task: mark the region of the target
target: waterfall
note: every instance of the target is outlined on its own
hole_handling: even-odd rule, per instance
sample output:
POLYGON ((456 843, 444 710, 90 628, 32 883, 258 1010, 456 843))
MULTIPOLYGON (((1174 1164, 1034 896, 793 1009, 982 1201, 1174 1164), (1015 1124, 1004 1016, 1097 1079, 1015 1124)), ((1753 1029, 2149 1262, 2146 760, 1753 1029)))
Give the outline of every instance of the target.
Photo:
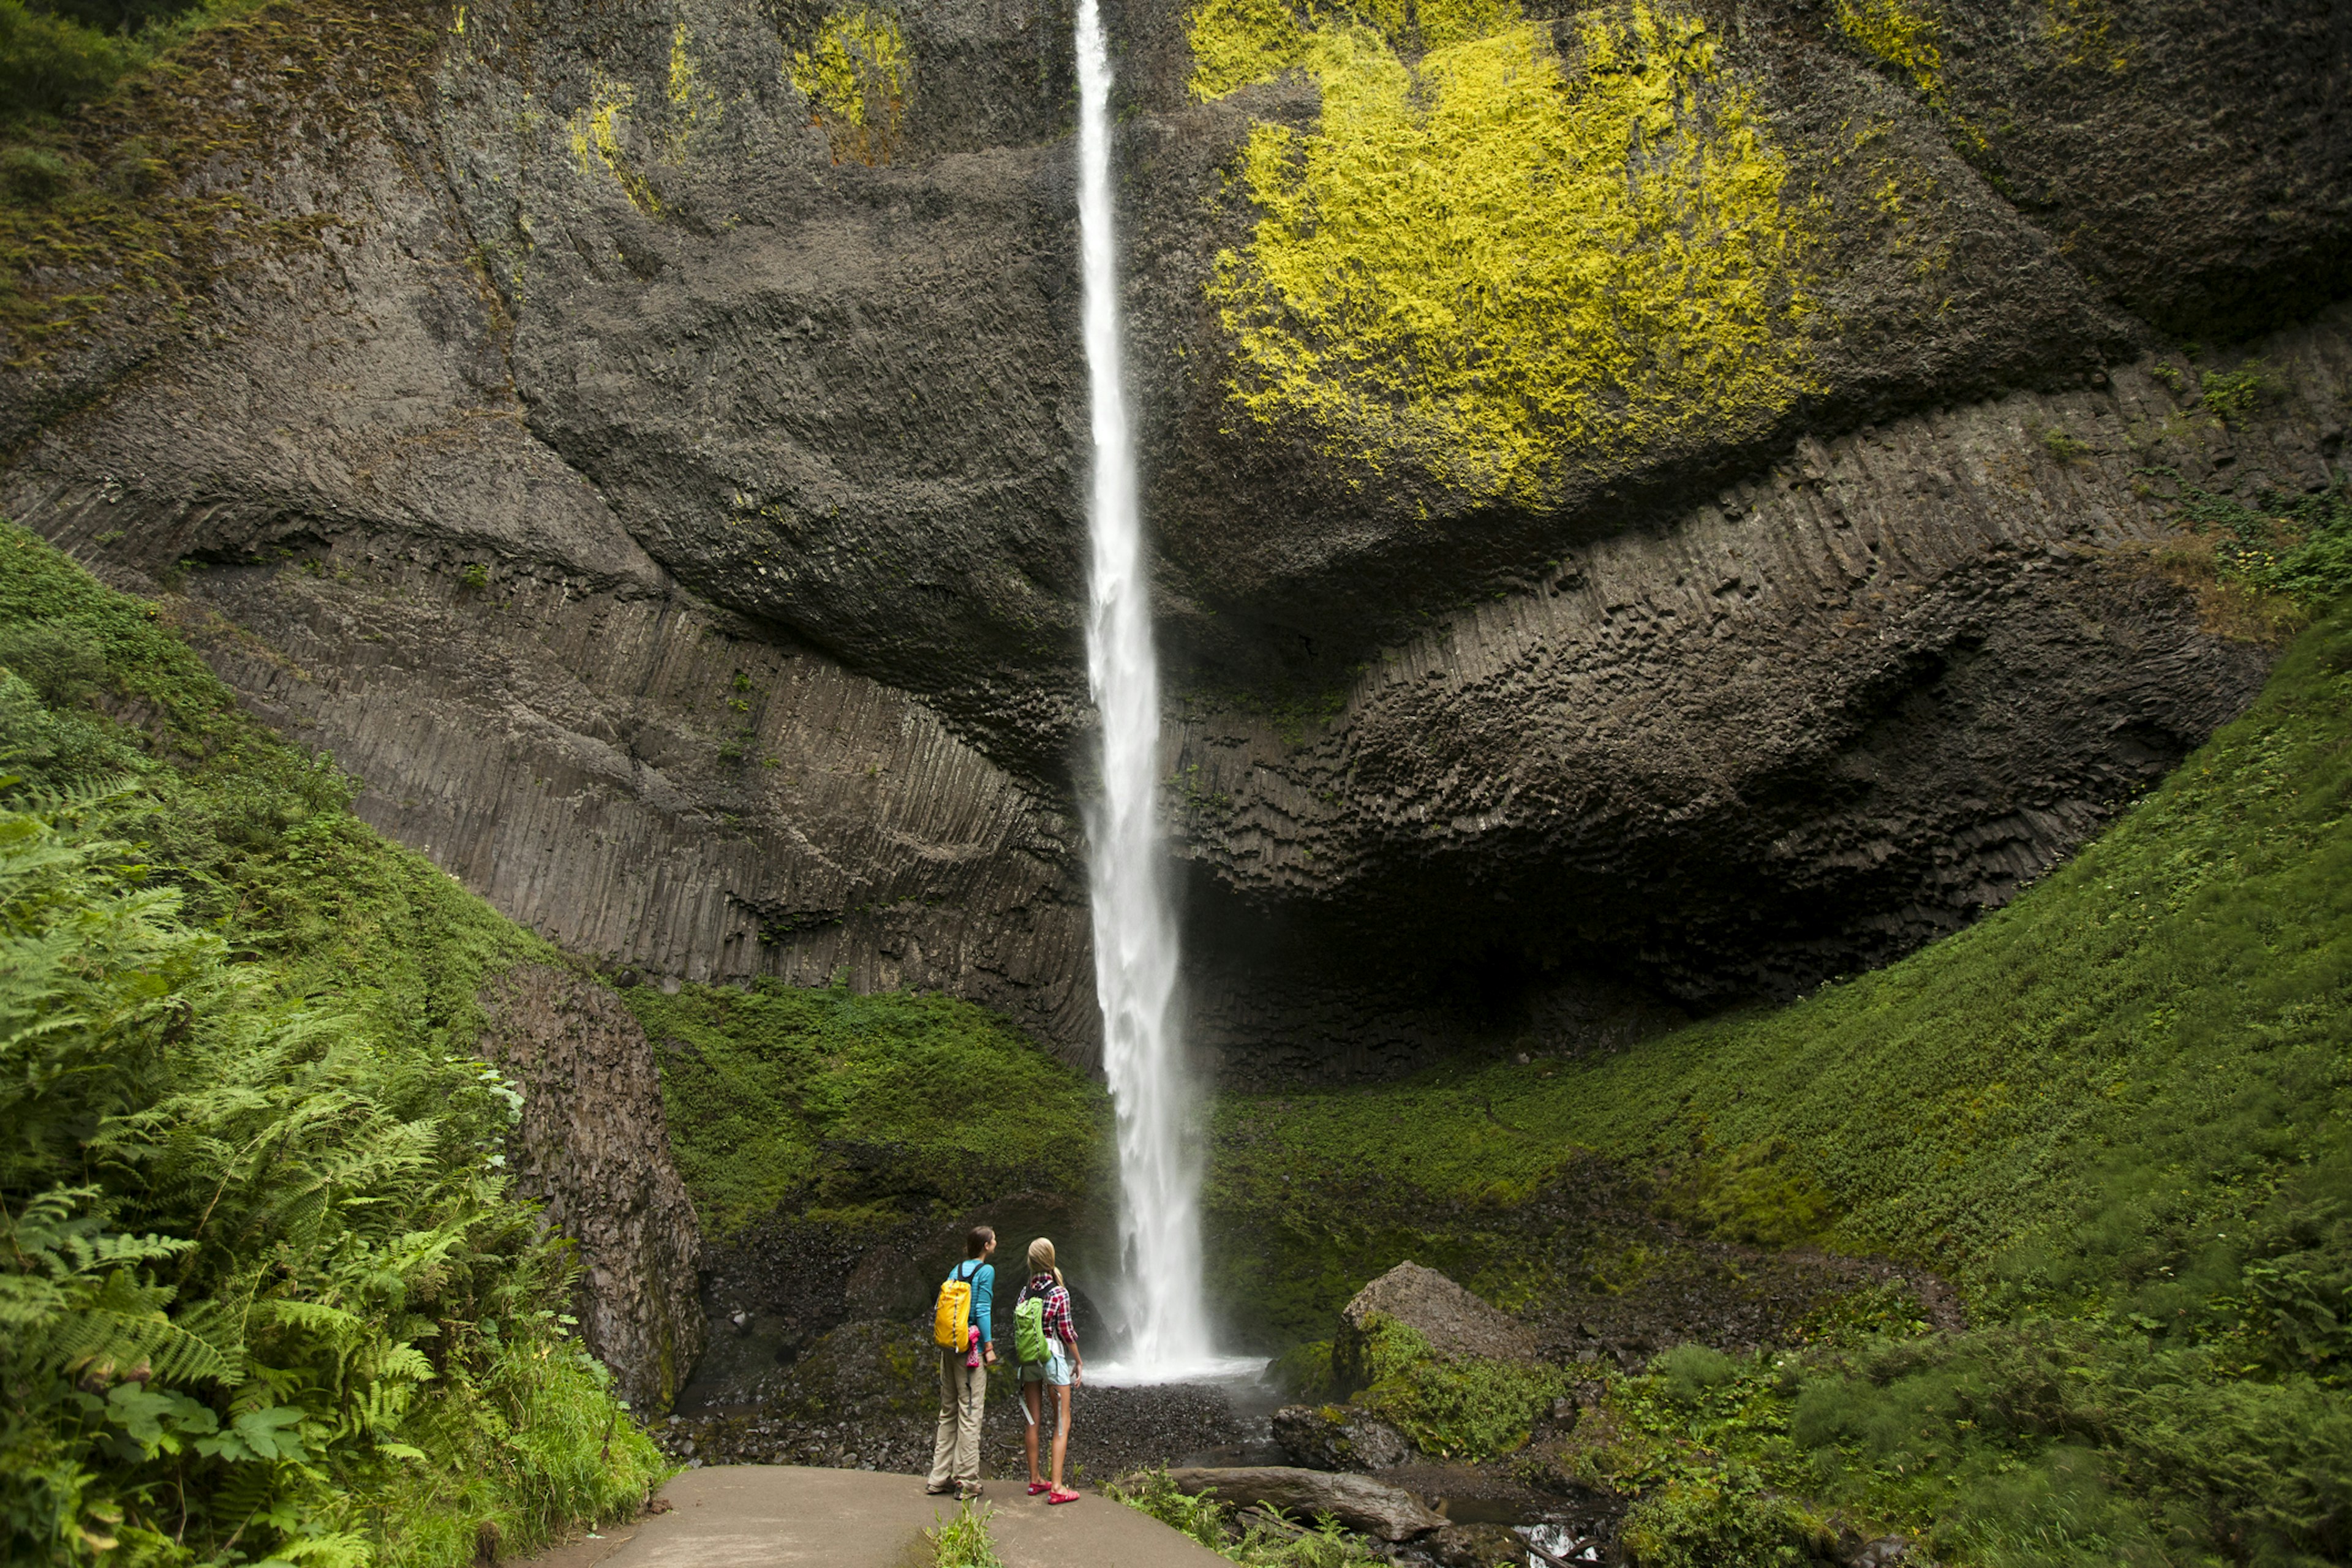
POLYGON ((1101 721, 1100 794, 1089 811, 1093 933, 1107 1077, 1115 1104, 1133 1343, 1125 1373, 1135 1380, 1158 1380, 1208 1368, 1210 1344, 1201 1287, 1200 1163, 1186 1133, 1192 1100, 1171 1007, 1177 971, 1177 934, 1162 869, 1157 805, 1160 702, 1133 449, 1124 388, 1110 167, 1110 64, 1097 0, 1079 0, 1076 40, 1081 101, 1079 191, 1085 349, 1089 378, 1092 444, 1091 589, 1087 633, 1089 683, 1101 721))

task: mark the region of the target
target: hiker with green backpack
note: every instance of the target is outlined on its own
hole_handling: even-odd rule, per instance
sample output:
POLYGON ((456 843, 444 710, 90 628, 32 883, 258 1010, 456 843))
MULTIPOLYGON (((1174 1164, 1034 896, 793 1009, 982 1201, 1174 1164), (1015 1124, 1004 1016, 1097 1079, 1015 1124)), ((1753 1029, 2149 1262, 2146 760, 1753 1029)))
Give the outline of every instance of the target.
POLYGON ((995 1270, 987 1260, 997 1244, 993 1229, 984 1225, 972 1227, 967 1237, 967 1258, 940 1287, 935 1309, 934 1338, 940 1358, 940 1404, 934 1454, 926 1490, 935 1496, 953 1489, 961 1500, 980 1498, 979 1445, 987 1386, 987 1366, 995 1363, 991 1318, 995 1270))
POLYGON ((1049 1505, 1076 1501, 1079 1494, 1062 1486, 1071 1422, 1074 1389, 1082 1380, 1083 1364, 1075 1334, 1069 1294, 1056 1264, 1055 1244, 1043 1237, 1031 1243, 1026 1253, 1031 1276, 1017 1297, 1014 1311, 1014 1337, 1026 1422, 1024 1429, 1031 1497, 1050 1489, 1039 1474, 1039 1436, 1045 1390, 1052 1387, 1058 1402, 1053 1442, 1049 1505))

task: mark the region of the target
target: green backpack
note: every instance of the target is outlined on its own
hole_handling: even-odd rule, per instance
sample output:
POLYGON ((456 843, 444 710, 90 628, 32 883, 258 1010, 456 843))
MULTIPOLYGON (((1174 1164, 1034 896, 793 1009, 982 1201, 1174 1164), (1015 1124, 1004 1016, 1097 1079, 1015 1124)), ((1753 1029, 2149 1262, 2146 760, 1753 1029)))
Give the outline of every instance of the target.
POLYGON ((1016 1304, 1013 1315, 1015 1352, 1020 1361, 1025 1363, 1043 1363, 1050 1360, 1051 1349, 1044 1324, 1045 1299, 1039 1296, 1025 1296, 1016 1304))

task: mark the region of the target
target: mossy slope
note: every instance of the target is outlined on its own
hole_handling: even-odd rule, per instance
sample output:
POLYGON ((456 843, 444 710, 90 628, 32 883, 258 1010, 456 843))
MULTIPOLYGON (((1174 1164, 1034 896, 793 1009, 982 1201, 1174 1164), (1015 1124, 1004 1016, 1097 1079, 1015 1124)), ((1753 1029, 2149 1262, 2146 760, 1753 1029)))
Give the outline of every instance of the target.
POLYGON ((662 1051, 665 1107, 679 1166, 711 1237, 723 1239, 786 1204, 812 1217, 864 1207, 956 1210, 1026 1187, 1076 1198, 1105 1186, 1109 1110, 1105 1093, 986 1010, 950 997, 898 993, 858 994, 844 984, 814 989, 762 981, 747 989, 688 985, 674 995, 643 985, 625 997, 662 1051))
MULTIPOLYGON (((1780 1012, 1707 1023, 1605 1059, 1470 1068, 1380 1088, 1224 1100, 1211 1196, 1221 1224, 1296 1237, 1363 1231, 1370 1216, 1349 1195, 1391 1191, 1501 1216, 1593 1152, 1640 1172, 1692 1226, 1769 1244, 1811 1240, 1915 1260, 1957 1279, 1979 1327, 1964 1333, 1875 1341, 1830 1358, 1741 1363, 1705 1390, 1675 1394, 1659 1375, 1623 1382, 1563 1465, 1582 1480, 1657 1493, 1644 1524, 1669 1558, 1769 1491, 1801 1495, 1929 1534, 1940 1558, 1983 1563, 2333 1561, 2345 1542, 2334 1497, 2348 1483, 2352 1321, 2352 609, 2338 606, 2294 644, 2261 700, 2074 861, 1967 932, 1780 1012)), ((1519 1302, 1569 1313, 1595 1276, 1519 1281, 1519 1302)), ((1767 1510, 1797 1552, 1822 1515, 1767 1510)))
MULTIPOLYGON (((1227 1126, 1251 1121, 1300 1167, 1365 1165, 1445 1198, 1508 1201, 1562 1168, 1579 1147, 1673 1169, 1717 1190, 1727 1218, 1745 1211, 1737 1195, 1789 1181, 1822 1194, 1827 1212, 1804 1226, 1839 1243, 1956 1267, 1990 1289, 1998 1259, 2070 1233, 2125 1173, 2128 1187, 2162 1170, 2171 1195, 2147 1208, 2149 1226, 2216 1222, 2262 1197, 2265 1183, 2335 1136, 2352 961, 2352 837, 2342 818, 2352 779, 2352 618, 2340 610, 2297 642, 2252 712, 2222 731, 2079 858, 1975 928, 1883 971, 1772 1014, 1708 1023, 1599 1062, 1490 1067, 1355 1091, 1286 1095, 1278 1120, 1255 1098, 1224 1102, 1227 1126)), ((1780 1240, 1778 1218, 1748 1216, 1780 1240)))

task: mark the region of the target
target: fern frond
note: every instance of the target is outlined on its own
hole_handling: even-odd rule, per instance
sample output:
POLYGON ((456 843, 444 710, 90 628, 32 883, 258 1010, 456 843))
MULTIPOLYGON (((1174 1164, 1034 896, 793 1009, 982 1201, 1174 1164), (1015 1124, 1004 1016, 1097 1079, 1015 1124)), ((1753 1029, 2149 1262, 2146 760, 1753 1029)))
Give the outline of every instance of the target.
POLYGON ((144 1284, 127 1268, 117 1268, 93 1289, 79 1289, 68 1311, 53 1320, 42 1333, 26 1338, 23 1352, 33 1366, 48 1373, 68 1373, 100 1363, 124 1369, 146 1361, 164 1384, 221 1379, 231 1372, 231 1361, 212 1342, 171 1321, 163 1310, 173 1295, 173 1287, 144 1284))

